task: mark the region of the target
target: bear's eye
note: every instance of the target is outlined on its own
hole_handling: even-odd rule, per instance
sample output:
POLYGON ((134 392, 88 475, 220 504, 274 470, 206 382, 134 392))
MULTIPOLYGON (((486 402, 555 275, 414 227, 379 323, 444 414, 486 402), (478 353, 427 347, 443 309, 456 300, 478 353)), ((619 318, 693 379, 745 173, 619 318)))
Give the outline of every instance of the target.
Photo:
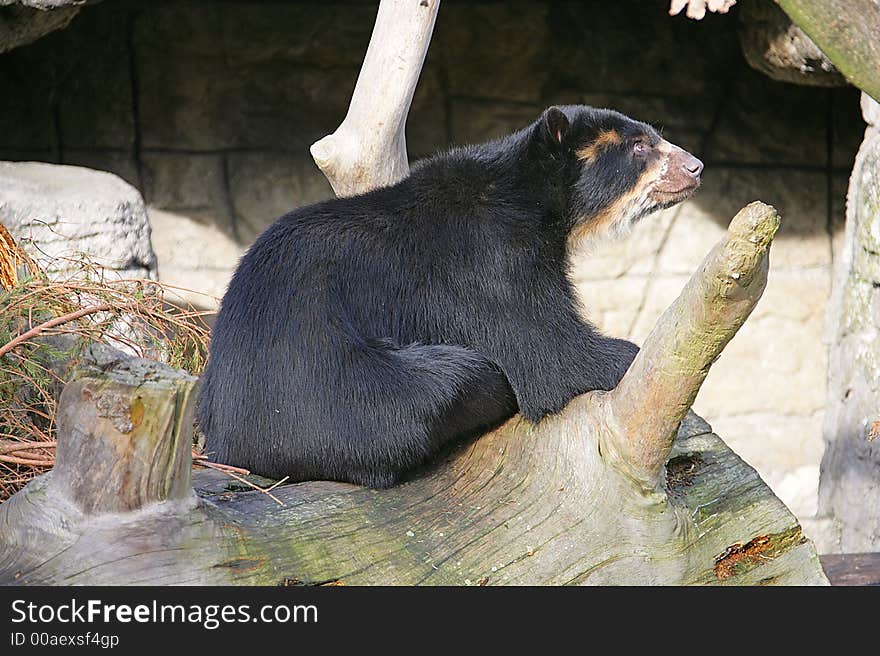
POLYGON ((633 146, 633 153, 636 155, 642 155, 646 154, 649 148, 648 144, 642 141, 636 141, 633 146))

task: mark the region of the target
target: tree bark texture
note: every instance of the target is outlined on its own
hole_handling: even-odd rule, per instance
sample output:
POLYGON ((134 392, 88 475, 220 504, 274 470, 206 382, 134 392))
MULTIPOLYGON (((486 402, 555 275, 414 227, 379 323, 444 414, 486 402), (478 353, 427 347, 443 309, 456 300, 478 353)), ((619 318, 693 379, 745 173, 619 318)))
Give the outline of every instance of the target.
POLYGON ((821 49, 836 67, 852 84, 868 94, 875 100, 880 100, 880 2, 876 0, 775 0, 789 16, 821 49))
POLYGON ((821 467, 819 491, 819 515, 831 520, 833 531, 829 548, 836 552, 875 551, 880 543, 880 438, 880 351, 880 105, 864 93, 862 99, 863 114, 868 126, 854 165, 848 192, 844 244, 834 283, 829 315, 832 325, 829 371, 829 397, 824 429, 826 448, 821 467))

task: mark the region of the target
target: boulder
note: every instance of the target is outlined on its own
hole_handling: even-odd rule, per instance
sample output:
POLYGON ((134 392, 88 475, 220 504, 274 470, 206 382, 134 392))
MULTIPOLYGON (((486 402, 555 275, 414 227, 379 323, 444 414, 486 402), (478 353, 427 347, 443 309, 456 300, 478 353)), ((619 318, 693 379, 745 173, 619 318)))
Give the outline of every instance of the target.
POLYGON ((863 93, 862 108, 868 127, 851 176, 847 200, 846 232, 829 311, 832 328, 829 374, 829 389, 824 431, 826 446, 821 466, 819 490, 819 515, 830 523, 828 544, 823 545, 828 552, 847 553, 876 550, 880 540, 880 429, 880 104, 863 93))
POLYGON ((61 276, 78 268, 70 259, 84 255, 108 274, 122 278, 157 278, 156 258, 151 243, 151 233, 146 211, 141 195, 136 189, 113 174, 79 167, 33 162, 0 162, 0 220, 18 241, 41 265, 50 277, 61 276))

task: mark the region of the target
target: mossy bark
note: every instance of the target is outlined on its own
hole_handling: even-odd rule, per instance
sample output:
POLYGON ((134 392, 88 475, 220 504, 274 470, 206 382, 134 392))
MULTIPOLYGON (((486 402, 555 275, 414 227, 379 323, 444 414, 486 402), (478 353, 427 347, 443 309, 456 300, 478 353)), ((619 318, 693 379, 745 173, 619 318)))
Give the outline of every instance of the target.
POLYGON ((851 83, 870 95, 876 100, 880 100, 880 5, 874 0, 776 0, 777 4, 785 11, 795 24, 799 27, 816 43, 835 66, 851 83))
POLYGON ((249 491, 219 472, 203 471, 194 475, 199 502, 166 502, 136 513, 83 516, 55 493, 50 473, 0 507, 0 522, 7 528, 0 537, 0 582, 27 585, 123 584, 290 585, 348 584, 433 585, 693 584, 702 585, 826 584, 816 552, 793 516, 748 465, 743 462, 694 414, 685 421, 672 450, 663 490, 645 494, 602 458, 582 424, 589 423, 596 399, 582 398, 555 420, 537 427, 519 418, 448 455, 447 459, 410 482, 389 490, 376 491, 340 483, 318 482, 280 487, 272 492, 286 504, 282 507, 261 492, 249 491))
POLYGON ((779 6, 767 0, 739 0, 737 5, 740 18, 739 37, 741 47, 747 62, 755 69, 778 81, 813 86, 844 86, 849 84, 823 52, 785 13, 779 6))
POLYGON ((821 468, 819 491, 819 515, 831 520, 831 531, 826 548, 830 551, 846 552, 875 551, 880 543, 880 427, 880 104, 863 94, 863 113, 868 125, 863 143, 856 158, 848 192, 846 229, 841 260, 838 265, 829 314, 833 330, 829 369, 829 398, 824 430, 826 446, 821 468))

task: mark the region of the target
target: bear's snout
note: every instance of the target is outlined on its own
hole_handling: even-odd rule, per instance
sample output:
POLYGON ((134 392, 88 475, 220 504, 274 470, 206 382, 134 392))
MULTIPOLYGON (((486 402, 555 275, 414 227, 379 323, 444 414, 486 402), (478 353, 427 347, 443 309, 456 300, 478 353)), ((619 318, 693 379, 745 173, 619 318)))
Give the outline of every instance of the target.
POLYGON ((704 167, 703 162, 686 151, 682 151, 686 156, 682 164, 682 166, 687 173, 695 179, 699 179, 702 171, 704 167))
POLYGON ((701 176, 704 166, 703 162, 685 150, 664 140, 658 149, 666 158, 661 174, 654 187, 652 195, 665 205, 671 203, 679 202, 691 196, 701 184, 701 176))

